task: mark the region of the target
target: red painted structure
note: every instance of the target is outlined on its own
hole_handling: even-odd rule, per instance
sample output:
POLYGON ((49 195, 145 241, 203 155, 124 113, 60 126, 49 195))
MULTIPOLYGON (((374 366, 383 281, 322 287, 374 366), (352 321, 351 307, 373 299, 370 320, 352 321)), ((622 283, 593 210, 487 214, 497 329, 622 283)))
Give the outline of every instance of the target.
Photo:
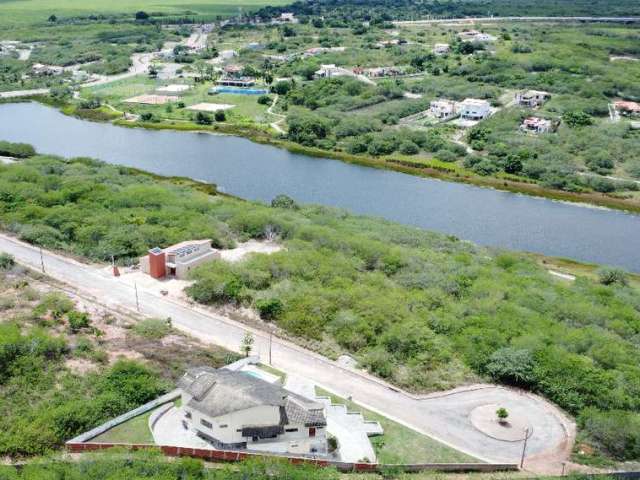
POLYGON ((150 249, 149 251, 148 257, 149 261, 149 272, 150 276, 157 279, 164 278, 166 275, 166 255, 164 251, 158 248, 150 249))

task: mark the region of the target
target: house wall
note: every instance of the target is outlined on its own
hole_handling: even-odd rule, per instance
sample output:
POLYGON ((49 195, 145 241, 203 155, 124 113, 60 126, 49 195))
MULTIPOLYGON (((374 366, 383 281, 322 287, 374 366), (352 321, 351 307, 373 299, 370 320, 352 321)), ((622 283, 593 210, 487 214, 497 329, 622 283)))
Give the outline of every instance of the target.
MULTIPOLYGON (((191 429, 204 434, 226 445, 238 445, 246 443, 248 449, 254 443, 293 442, 297 440, 309 439, 309 428, 301 424, 284 425, 285 432, 272 439, 262 439, 255 442, 249 437, 243 437, 241 432, 242 426, 271 426, 280 424, 280 412, 278 407, 265 405, 247 409, 212 418, 186 406, 185 397, 183 397, 183 411, 192 413, 190 419, 185 418, 191 429), (211 423, 212 428, 202 425, 201 420, 211 423)), ((326 427, 315 427, 315 444, 322 445, 326 448, 326 427)))
POLYGON ((200 256, 194 258, 190 258, 186 261, 180 258, 176 258, 176 272, 175 276, 179 279, 184 279, 188 278, 189 272, 196 267, 204 263, 220 258, 221 256, 219 252, 215 250, 210 250, 208 253, 204 254, 199 253, 200 256))

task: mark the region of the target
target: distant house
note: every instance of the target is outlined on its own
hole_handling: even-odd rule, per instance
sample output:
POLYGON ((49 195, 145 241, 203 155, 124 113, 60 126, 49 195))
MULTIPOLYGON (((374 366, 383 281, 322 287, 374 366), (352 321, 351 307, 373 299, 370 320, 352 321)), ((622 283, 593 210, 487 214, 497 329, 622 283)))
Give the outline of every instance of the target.
POLYGON ((283 12, 278 18, 279 21, 285 23, 298 23, 298 19, 295 17, 294 13, 287 12, 283 12))
POLYGON ((350 73, 346 70, 338 67, 334 64, 323 64, 314 74, 314 78, 318 79, 321 78, 328 78, 347 75, 350 73))
POLYGON ((629 116, 640 116, 640 103, 628 101, 618 101, 614 103, 614 107, 620 115, 629 116))
POLYGON ((376 43, 375 46, 378 48, 384 48, 398 45, 402 42, 398 39, 391 39, 389 40, 384 40, 376 43))
POLYGON ((183 427, 191 431, 217 448, 226 449, 245 449, 318 456, 327 455, 326 428, 327 424, 323 404, 307 399, 245 372, 205 367, 188 369, 177 385, 182 390, 183 427))
POLYGON ((437 55, 444 55, 450 52, 450 45, 445 43, 438 43, 436 44, 435 44, 433 49, 433 53, 437 55))
MULTIPOLYGON (((373 78, 379 78, 392 76, 396 76, 404 74, 404 70, 398 67, 391 66, 389 67, 378 67, 374 68, 362 69, 361 73, 368 77, 373 78)), ((355 68, 354 71, 355 74, 355 68)))
POLYGON ((260 50, 264 49, 264 45, 258 42, 249 42, 251 43, 247 44, 247 48, 251 50, 260 50))
POLYGON ((435 100, 430 103, 430 111, 433 116, 438 119, 443 121, 451 119, 458 115, 458 110, 456 102, 448 100, 435 100))
POLYGON ((492 42, 496 41, 496 37, 491 35, 474 30, 470 30, 464 31, 458 34, 459 39, 464 42, 479 42, 483 43, 492 42))
POLYGON ((460 118, 467 120, 481 120, 488 117, 491 112, 491 108, 490 103, 485 100, 467 98, 459 104, 460 118))
POLYGON ((35 63, 32 67, 32 71, 34 75, 43 76, 55 76, 60 75, 64 72, 64 68, 60 66, 46 65, 39 63, 35 63))
POLYGON ((544 119, 536 117, 529 117, 525 118, 520 128, 522 131, 539 134, 549 132, 552 128, 552 124, 551 120, 544 119))
POLYGON ((346 50, 346 47, 313 47, 306 50, 302 55, 304 57, 310 57, 329 52, 342 52, 346 50))
POLYGON ((515 97, 516 103, 522 106, 533 108, 537 107, 541 105, 552 96, 549 93, 544 91, 530 90, 522 91, 516 93, 515 97))
POLYGON ((142 271, 157 279, 168 277, 173 277, 179 279, 186 279, 190 270, 201 264, 210 261, 220 258, 220 253, 211 247, 211 240, 196 240, 194 241, 187 241, 162 249, 157 247, 150 250, 148 255, 140 258, 140 266, 142 271))
POLYGON ((242 72, 244 71, 244 67, 242 65, 234 64, 228 64, 230 65, 226 65, 223 69, 225 75, 229 77, 231 77, 238 78, 242 76, 242 72))
POLYGON ((229 60, 239 55, 238 54, 235 50, 222 50, 219 54, 220 58, 224 60, 229 60))

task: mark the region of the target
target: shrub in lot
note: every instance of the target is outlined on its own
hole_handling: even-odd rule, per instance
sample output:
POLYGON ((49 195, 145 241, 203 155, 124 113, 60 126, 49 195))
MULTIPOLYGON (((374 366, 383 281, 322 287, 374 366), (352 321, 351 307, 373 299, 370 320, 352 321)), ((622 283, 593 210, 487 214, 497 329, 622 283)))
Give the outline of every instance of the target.
POLYGON ((91 322, 89 316, 86 312, 71 311, 67 313, 67 318, 69 325, 69 327, 72 333, 77 333, 81 330, 89 327, 91 322))
POLYGON ((134 325, 133 331, 138 335, 148 339, 155 339, 155 340, 163 338, 171 332, 171 326, 169 321, 165 319, 160 319, 153 318, 141 320, 134 325))
POLYGON ((627 274, 622 270, 618 268, 604 267, 599 269, 597 273, 598 273, 599 282, 605 285, 611 285, 616 284, 623 285, 627 285, 627 274))
POLYGON ((633 412, 614 410, 605 412, 592 408, 586 408, 578 418, 578 424, 600 448, 615 458, 622 460, 637 460, 640 456, 640 414, 633 412))
POLYGON ((15 260, 14 260, 13 256, 10 255, 6 253, 0 253, 0 270, 8 270, 12 268, 15 264, 15 260))
POLYGON ((218 122, 224 122, 226 119, 226 115, 225 111, 221 110, 219 110, 214 113, 214 119, 218 122))
POLYGON ((282 312, 284 308, 282 303, 279 299, 275 298, 270 298, 266 299, 261 299, 256 301, 256 308, 259 313, 261 318, 267 320, 273 320, 277 318, 282 312))

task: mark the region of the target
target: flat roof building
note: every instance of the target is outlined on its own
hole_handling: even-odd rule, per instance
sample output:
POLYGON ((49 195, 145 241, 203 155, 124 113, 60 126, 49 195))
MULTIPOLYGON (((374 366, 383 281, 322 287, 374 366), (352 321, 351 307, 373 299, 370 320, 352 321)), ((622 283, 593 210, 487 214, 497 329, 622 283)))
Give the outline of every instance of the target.
POLYGON ((544 133, 551 131, 552 125, 551 120, 535 117, 527 117, 523 122, 520 128, 522 131, 539 134, 544 133))
POLYGON ((528 107, 533 108, 537 107, 541 105, 552 96, 547 92, 543 91, 531 90, 524 91, 516 92, 515 99, 519 105, 528 107))
POLYGON ((436 118, 440 120, 448 120, 457 116, 458 114, 458 108, 456 102, 449 100, 435 100, 430 103, 430 111, 432 115, 436 118))
POLYGON ((460 114, 461 118, 467 120, 481 120, 489 116, 491 112, 491 107, 489 102, 485 100, 467 98, 459 104, 460 114))
POLYGON ((171 277, 179 279, 186 279, 190 271, 203 263, 220 258, 220 253, 211 247, 211 239, 205 240, 195 240, 182 242, 164 249, 157 247, 150 249, 148 255, 140 258, 140 262, 141 270, 154 278, 159 279, 167 277, 171 277))

